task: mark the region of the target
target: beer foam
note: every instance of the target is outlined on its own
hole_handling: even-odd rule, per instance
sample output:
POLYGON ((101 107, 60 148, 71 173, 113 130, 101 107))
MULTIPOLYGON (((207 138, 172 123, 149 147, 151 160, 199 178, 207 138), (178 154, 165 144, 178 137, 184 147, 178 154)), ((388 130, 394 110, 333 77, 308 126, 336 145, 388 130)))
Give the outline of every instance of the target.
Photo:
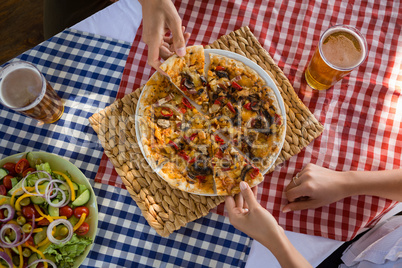
POLYGON ((342 69, 352 69, 359 65, 364 60, 366 53, 366 48, 361 37, 353 31, 348 29, 342 28, 335 28, 330 30, 322 37, 320 47, 320 52, 326 62, 331 64, 333 66, 342 69))
POLYGON ((43 96, 45 91, 46 85, 43 80, 42 75, 33 67, 17 63, 12 63, 2 70, 0 82, 0 101, 6 106, 15 110, 22 111, 30 108, 36 105, 36 104, 43 96))

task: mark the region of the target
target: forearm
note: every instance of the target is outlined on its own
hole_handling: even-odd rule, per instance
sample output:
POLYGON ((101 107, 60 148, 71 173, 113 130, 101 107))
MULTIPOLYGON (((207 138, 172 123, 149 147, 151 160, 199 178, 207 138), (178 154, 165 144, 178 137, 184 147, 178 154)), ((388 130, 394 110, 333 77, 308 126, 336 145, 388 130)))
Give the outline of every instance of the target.
POLYGON ((277 235, 274 236, 274 238, 267 239, 261 238, 255 240, 259 241, 262 244, 269 249, 276 258, 280 264, 282 268, 288 268, 286 267, 292 268, 296 267, 301 268, 308 267, 312 267, 308 262, 296 249, 291 243, 285 234, 282 228, 278 227, 277 235))
POLYGON ((397 201, 402 201, 402 169, 395 170, 373 171, 349 171, 344 173, 343 187, 348 196, 359 195, 370 195, 377 196, 397 201))

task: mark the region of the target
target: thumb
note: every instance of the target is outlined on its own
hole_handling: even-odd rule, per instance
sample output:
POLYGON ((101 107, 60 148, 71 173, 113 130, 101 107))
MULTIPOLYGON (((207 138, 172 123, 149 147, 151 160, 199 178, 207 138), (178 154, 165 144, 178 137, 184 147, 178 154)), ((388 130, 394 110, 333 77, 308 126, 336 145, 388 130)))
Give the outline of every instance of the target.
POLYGON ((184 27, 181 26, 181 23, 178 23, 173 26, 171 30, 172 31, 173 43, 175 50, 176 54, 181 57, 186 55, 186 41, 184 35, 184 27))
POLYGON ((253 192, 247 183, 243 181, 241 181, 240 184, 241 194, 242 194, 244 199, 247 204, 249 209, 252 209, 258 207, 259 205, 253 192))

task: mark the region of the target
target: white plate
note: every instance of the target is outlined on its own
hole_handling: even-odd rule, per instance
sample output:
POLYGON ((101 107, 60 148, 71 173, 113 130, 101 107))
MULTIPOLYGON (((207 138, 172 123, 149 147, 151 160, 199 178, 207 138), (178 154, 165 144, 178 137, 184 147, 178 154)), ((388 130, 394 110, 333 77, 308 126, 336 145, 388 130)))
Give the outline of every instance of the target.
MULTIPOLYGON (((273 91, 277 100, 280 110, 283 119, 284 129, 281 141, 279 145, 279 149, 277 154, 273 156, 272 162, 270 166, 264 170, 260 171, 262 175, 266 174, 275 162, 279 155, 283 146, 284 141, 286 132, 286 113, 283 100, 279 91, 276 85, 270 76, 258 65, 252 61, 245 57, 235 53, 229 51, 216 49, 204 49, 205 59, 205 66, 206 74, 209 67, 209 53, 213 53, 237 60, 243 63, 258 73, 258 74, 266 83, 273 91)), ((141 142, 141 132, 139 128, 139 117, 138 113, 141 108, 141 100, 145 94, 146 96, 145 90, 143 90, 140 95, 137 104, 135 118, 135 128, 137 140, 142 153, 148 163, 159 176, 163 179, 163 176, 160 175, 161 166, 155 167, 153 163, 146 156, 143 146, 141 142)), ((208 195, 210 194, 200 194, 198 195, 213 196, 217 196, 216 194, 208 195)), ((151 78, 156 74, 154 73, 151 78)))

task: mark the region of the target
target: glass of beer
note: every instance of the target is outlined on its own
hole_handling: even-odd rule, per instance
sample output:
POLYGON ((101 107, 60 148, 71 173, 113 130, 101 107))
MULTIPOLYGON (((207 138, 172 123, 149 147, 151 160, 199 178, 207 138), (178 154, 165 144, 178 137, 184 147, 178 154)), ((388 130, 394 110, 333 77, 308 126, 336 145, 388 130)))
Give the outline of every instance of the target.
POLYGON ((355 68, 359 66, 363 62, 367 56, 367 44, 363 35, 356 29, 350 26, 342 25, 336 25, 326 30, 320 38, 319 44, 305 72, 305 78, 309 86, 314 89, 320 90, 324 90, 329 88, 348 74, 355 68))
POLYGON ((13 110, 44 123, 52 123, 58 120, 64 112, 64 106, 60 98, 39 70, 33 65, 27 62, 21 61, 17 61, 9 64, 0 70, 0 100, 3 105, 13 110))

